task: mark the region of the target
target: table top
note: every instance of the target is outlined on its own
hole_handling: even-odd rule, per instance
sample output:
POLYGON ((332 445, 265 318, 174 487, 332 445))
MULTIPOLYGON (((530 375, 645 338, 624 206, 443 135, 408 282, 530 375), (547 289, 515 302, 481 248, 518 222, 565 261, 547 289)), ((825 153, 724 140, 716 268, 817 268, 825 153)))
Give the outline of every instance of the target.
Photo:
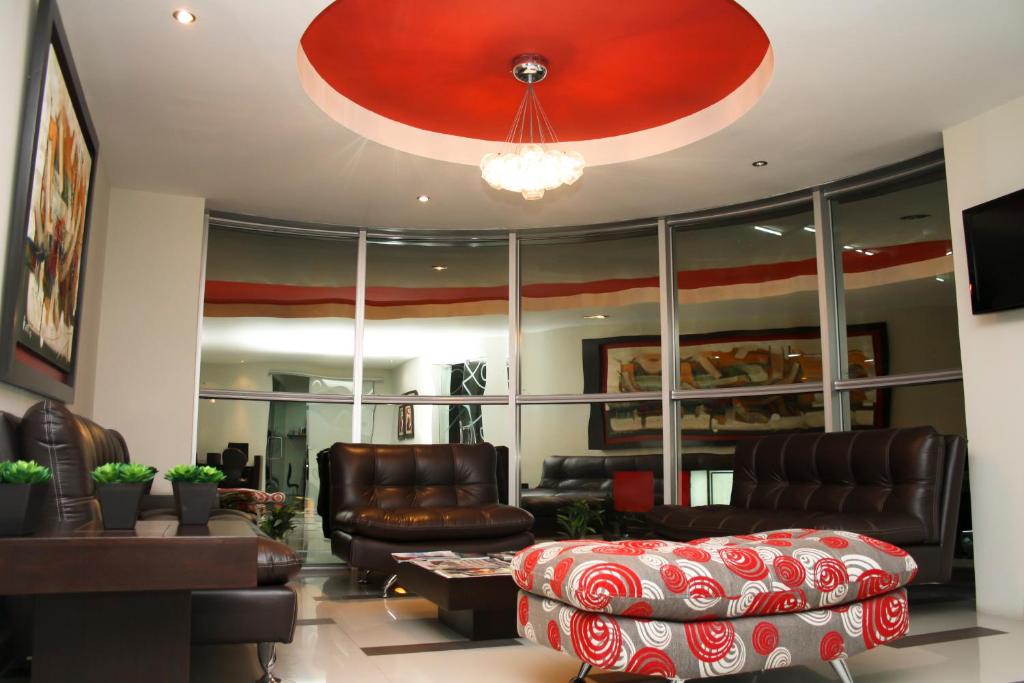
POLYGON ((443 608, 451 610, 476 609, 497 609, 514 605, 518 589, 511 574, 504 574, 469 577, 447 578, 427 568, 408 562, 399 562, 397 572, 399 583, 403 586, 443 608))
POLYGON ((140 520, 134 530, 104 530, 99 522, 54 524, 30 536, 0 538, 0 595, 246 588, 256 586, 257 534, 254 526, 243 519, 212 519, 208 526, 183 526, 174 521, 140 520))

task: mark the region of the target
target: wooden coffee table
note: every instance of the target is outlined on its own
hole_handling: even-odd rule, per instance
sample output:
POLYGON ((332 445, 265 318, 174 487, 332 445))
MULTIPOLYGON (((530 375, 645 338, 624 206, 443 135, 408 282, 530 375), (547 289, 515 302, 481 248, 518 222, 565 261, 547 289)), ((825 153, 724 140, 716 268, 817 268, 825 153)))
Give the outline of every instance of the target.
POLYGON ((257 535, 252 525, 242 520, 211 520, 207 527, 179 527, 176 521, 139 521, 132 531, 106 531, 96 522, 60 524, 26 537, 0 538, 0 595, 34 595, 33 683, 144 681, 148 683, 181 683, 189 680, 192 590, 256 587, 257 535))
POLYGON ((482 640, 516 638, 516 601, 518 590, 511 575, 504 575, 461 578, 447 578, 426 568, 407 562, 400 562, 397 568, 398 584, 436 604, 440 621, 471 640, 482 640))

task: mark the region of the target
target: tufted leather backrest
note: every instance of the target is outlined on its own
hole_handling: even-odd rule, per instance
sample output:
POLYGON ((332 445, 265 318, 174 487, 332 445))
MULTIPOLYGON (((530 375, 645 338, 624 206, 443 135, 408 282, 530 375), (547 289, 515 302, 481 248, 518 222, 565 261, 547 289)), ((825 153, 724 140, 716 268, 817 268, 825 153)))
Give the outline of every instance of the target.
POLYGON ((330 450, 330 502, 332 517, 342 510, 363 507, 387 509, 414 507, 464 507, 497 502, 496 453, 492 444, 386 445, 335 443, 330 450))
POLYGON ((611 492, 614 473, 621 471, 651 471, 654 475, 655 494, 661 494, 663 485, 663 456, 659 454, 649 455, 598 456, 550 456, 544 459, 541 481, 537 484, 539 488, 572 491, 604 491, 611 492))
POLYGON ((44 519, 48 521, 89 521, 97 516, 98 504, 94 496, 94 485, 89 473, 97 466, 111 462, 129 462, 129 453, 123 437, 116 430, 106 429, 83 417, 76 415, 59 402, 47 400, 34 405, 26 412, 17 428, 18 459, 34 460, 51 469, 53 476, 50 486, 51 490, 44 513, 44 519))
POLYGON ((930 427, 917 427, 830 433, 773 435, 739 443, 734 456, 734 474, 731 505, 748 509, 803 510, 812 512, 869 514, 878 513, 912 515, 924 525, 929 542, 938 542, 940 534, 940 508, 947 449, 945 438, 930 427))

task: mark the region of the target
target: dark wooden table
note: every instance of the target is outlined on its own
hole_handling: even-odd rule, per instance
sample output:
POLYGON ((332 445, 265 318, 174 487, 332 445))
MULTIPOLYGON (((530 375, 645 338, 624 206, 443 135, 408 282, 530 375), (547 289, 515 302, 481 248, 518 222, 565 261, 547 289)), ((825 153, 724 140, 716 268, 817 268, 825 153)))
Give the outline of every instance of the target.
POLYGON ((436 604, 440 621, 471 640, 480 640, 516 638, 516 601, 518 590, 511 575, 503 575, 460 578, 447 578, 428 569, 404 561, 398 564, 398 584, 436 604))
POLYGON ((28 537, 0 538, 0 593, 10 596, 34 596, 32 681, 41 683, 146 681, 150 683, 182 683, 189 680, 191 608, 192 590, 256 587, 257 540, 254 527, 243 520, 215 519, 206 527, 184 527, 173 521, 139 521, 134 531, 105 531, 99 523, 59 524, 28 537))

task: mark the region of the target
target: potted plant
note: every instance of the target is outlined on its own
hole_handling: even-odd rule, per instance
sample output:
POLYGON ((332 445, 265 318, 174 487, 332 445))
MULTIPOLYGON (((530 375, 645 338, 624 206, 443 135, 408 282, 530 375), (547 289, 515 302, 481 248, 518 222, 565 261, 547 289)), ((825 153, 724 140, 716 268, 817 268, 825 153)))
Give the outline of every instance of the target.
POLYGON ((602 526, 604 510, 598 506, 592 506, 588 500, 577 500, 570 504, 559 508, 556 516, 557 524, 561 528, 556 537, 568 539, 581 539, 597 533, 602 526))
POLYGON ((287 533, 295 526, 295 518, 298 511, 295 505, 287 503, 267 503, 259 522, 260 529, 271 538, 275 540, 282 540, 287 533))
POLYGON ((217 499, 217 484, 227 476, 221 471, 211 466, 179 465, 167 471, 164 477, 171 482, 180 525, 204 525, 208 523, 210 513, 217 499))
POLYGON ((49 487, 51 476, 50 470, 34 461, 19 460, 0 462, 0 536, 16 536, 33 534, 38 528, 49 487))
POLYGON ((141 501, 147 483, 152 481, 155 475, 154 469, 145 465, 129 463, 108 463, 98 467, 90 473, 96 484, 96 490, 100 505, 103 525, 105 529, 133 529, 138 518, 141 501))

